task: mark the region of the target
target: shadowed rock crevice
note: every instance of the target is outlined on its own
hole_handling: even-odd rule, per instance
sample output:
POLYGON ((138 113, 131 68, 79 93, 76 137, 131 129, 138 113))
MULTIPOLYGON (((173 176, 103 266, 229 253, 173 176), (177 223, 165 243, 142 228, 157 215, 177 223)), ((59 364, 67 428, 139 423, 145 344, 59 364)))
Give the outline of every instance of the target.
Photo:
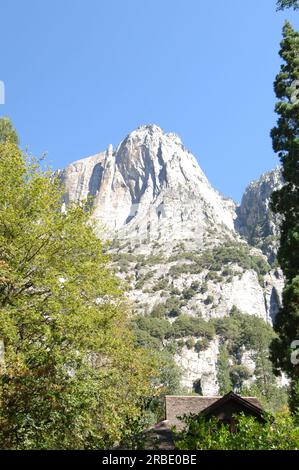
POLYGON ((102 164, 101 163, 97 163, 94 167, 92 173, 89 183, 88 190, 90 196, 95 196, 100 188, 104 169, 102 164))

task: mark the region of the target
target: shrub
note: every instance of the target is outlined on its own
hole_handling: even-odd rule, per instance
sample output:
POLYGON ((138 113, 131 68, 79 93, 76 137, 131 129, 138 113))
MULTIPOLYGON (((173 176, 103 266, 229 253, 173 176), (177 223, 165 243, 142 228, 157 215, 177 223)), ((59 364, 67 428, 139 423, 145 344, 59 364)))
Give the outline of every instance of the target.
POLYGON ((169 284, 169 280, 166 278, 162 278, 153 286, 152 290, 155 292, 167 288, 169 284))
POLYGON ((178 342, 174 341, 176 340, 172 340, 166 345, 165 349, 169 354, 173 355, 177 352, 178 348, 178 342))
POLYGON ((236 415, 237 425, 237 431, 232 433, 229 428, 229 425, 221 423, 215 418, 208 420, 201 416, 195 417, 185 417, 186 428, 179 434, 177 434, 175 440, 176 448, 180 450, 282 450, 297 450, 299 447, 299 434, 298 417, 293 417, 288 414, 284 413, 277 415, 275 419, 269 416, 265 423, 261 423, 253 417, 244 416, 244 414, 236 415))
POLYGON ((181 293, 181 291, 177 288, 173 288, 170 290, 170 294, 172 295, 176 295, 179 296, 181 293))
POLYGON ((152 311, 152 316, 159 317, 167 316, 170 317, 176 317, 180 315, 181 313, 181 307, 183 303, 182 301, 178 301, 178 299, 174 297, 170 297, 163 303, 161 303, 155 306, 152 311))
POLYGON ((198 281, 194 281, 191 283, 191 287, 190 285, 191 289, 192 289, 197 292, 198 292, 200 288, 200 283, 198 281))
POLYGON ((157 338, 153 336, 147 331, 137 328, 135 331, 135 341, 138 346, 154 350, 159 350, 161 347, 161 341, 157 338))
POLYGON ((194 290, 194 289, 190 287, 191 288, 187 288, 183 290, 182 295, 184 299, 189 300, 195 295, 196 295, 196 290, 194 290))
POLYGON ((135 289, 142 289, 146 281, 147 281, 152 278, 153 274, 153 272, 152 271, 148 271, 147 273, 142 276, 140 276, 135 285, 135 289))
POLYGON ((151 336, 158 339, 162 343, 165 338, 169 333, 171 329, 171 324, 166 320, 162 318, 155 318, 148 315, 144 316, 140 315, 133 320, 137 328, 135 329, 145 331, 151 336))
POLYGON ((226 277, 228 276, 232 276, 234 272, 233 271, 231 268, 227 267, 222 270, 222 275, 226 277))
POLYGON ((236 364, 238 365, 233 365, 230 370, 230 375, 232 384, 234 389, 238 389, 240 392, 242 384, 245 380, 249 379, 251 375, 250 372, 247 367, 242 364, 236 364))
POLYGON ((195 342, 193 338, 188 338, 190 339, 186 340, 185 344, 188 349, 193 349, 195 345, 195 342))
POLYGON ((214 301, 214 296, 210 295, 208 295, 207 298, 206 298, 204 303, 207 305, 212 304, 214 301))
POLYGON ((208 280, 216 281, 217 282, 221 282, 223 279, 217 272, 213 271, 209 271, 207 274, 205 279, 208 280))
POLYGON ((207 292, 208 288, 207 282, 204 282, 201 287, 200 290, 201 293, 203 294, 207 292))
POLYGON ((194 347, 196 352, 200 352, 205 350, 208 349, 210 342, 208 338, 206 337, 202 337, 201 339, 196 342, 194 347))
POLYGON ((209 322, 204 321, 203 319, 192 317, 188 315, 182 315, 177 319, 176 319, 172 325, 172 330, 167 334, 171 337, 180 338, 188 336, 200 337, 203 336, 209 339, 213 339, 215 332, 213 325, 209 322))

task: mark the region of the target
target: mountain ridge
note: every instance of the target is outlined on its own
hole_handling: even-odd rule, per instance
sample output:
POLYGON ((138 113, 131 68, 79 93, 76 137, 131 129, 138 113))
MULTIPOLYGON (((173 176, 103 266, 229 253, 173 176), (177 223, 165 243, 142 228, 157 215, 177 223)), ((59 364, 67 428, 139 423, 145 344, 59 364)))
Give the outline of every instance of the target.
MULTIPOLYGON (((270 218, 269 198, 273 178, 250 185, 239 207, 212 187, 195 157, 183 144, 180 138, 174 133, 166 133, 157 125, 144 125, 127 135, 114 150, 111 144, 105 151, 75 162, 58 173, 66 188, 65 199, 66 206, 70 201, 82 201, 92 197, 92 215, 97 233, 110 239, 111 243, 110 251, 114 267, 127 286, 127 296, 135 315, 156 318, 157 329, 164 328, 162 318, 177 328, 185 318, 208 322, 231 316, 230 312, 234 309, 271 324, 280 305, 283 286, 283 277, 280 268, 268 265, 269 251, 273 259, 274 251, 263 249, 263 244, 269 233, 260 234, 259 242, 253 243, 246 231, 257 218, 254 211, 262 206, 266 220, 270 218)), ((218 362, 221 355, 222 337, 211 337, 200 350, 195 349, 198 339, 192 332, 187 335, 185 328, 174 341, 175 347, 174 358, 183 370, 182 385, 188 390, 192 390, 199 379, 202 394, 214 394, 219 392, 218 362)), ((236 367, 246 367, 252 372, 248 384, 254 380, 254 363, 250 350, 240 351, 233 361, 236 367)), ((169 347, 169 340, 163 339, 164 347, 169 347)))

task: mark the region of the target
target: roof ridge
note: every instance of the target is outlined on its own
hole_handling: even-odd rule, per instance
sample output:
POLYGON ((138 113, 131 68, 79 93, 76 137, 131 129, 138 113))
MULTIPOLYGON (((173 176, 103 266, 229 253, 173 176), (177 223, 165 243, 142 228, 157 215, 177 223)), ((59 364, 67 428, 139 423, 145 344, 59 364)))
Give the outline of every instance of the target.
MULTIPOLYGON (((167 397, 186 398, 221 398, 226 395, 165 395, 165 399, 167 397)), ((253 396, 244 396, 236 394, 235 395, 242 398, 250 399, 248 398, 257 399, 257 397, 253 396)))
MULTIPOLYGON (((223 396, 221 395, 211 395, 207 396, 201 395, 165 395, 165 397, 169 397, 184 398, 219 398, 223 396)), ((252 398, 254 398, 253 396, 252 398)))

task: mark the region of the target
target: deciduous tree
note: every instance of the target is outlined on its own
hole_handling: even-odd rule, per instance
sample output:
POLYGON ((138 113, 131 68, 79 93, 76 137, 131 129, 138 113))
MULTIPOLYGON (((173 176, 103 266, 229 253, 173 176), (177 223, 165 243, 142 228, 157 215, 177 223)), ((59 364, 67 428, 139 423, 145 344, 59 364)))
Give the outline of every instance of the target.
POLYGON ((86 207, 70 206, 66 212, 61 211, 61 191, 58 181, 42 171, 38 162, 26 160, 17 146, 11 142, 0 143, 0 338, 4 347, 0 369, 0 448, 5 449, 65 449, 108 448, 125 437, 128 440, 142 416, 143 403, 152 392, 150 388, 152 378, 155 374, 151 355, 136 345, 130 332, 128 316, 119 283, 110 270, 103 244, 94 234, 86 207))
POLYGON ((5 117, 1 117, 3 118, 0 118, 0 143, 2 143, 9 140, 11 143, 18 144, 19 142, 18 136, 9 118, 5 117))

